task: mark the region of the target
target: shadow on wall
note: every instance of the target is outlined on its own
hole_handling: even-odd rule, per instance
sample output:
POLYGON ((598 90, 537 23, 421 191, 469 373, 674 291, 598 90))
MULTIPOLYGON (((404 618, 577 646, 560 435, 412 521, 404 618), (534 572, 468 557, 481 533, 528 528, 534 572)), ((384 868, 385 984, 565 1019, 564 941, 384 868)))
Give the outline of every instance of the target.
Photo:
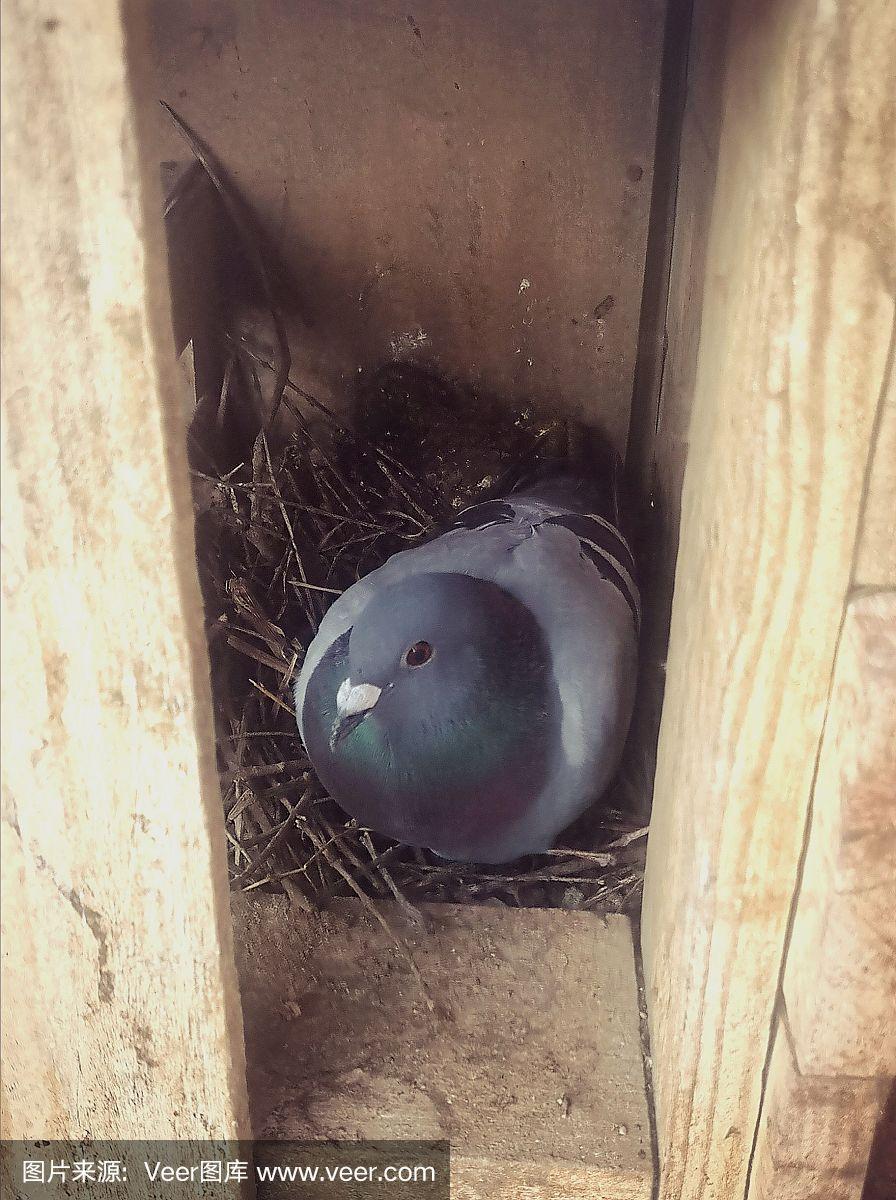
MULTIPOLYGON (((250 6, 204 0, 181 4, 155 0, 156 91, 182 113, 228 167, 284 262, 293 301, 292 331, 297 368, 325 401, 343 396, 348 379, 393 358, 432 363, 443 375, 519 403, 531 400, 559 404, 606 427, 621 450, 628 422, 651 183, 664 0, 606 0, 598 15, 584 0, 455 0, 449 5, 423 0, 407 12, 384 0, 359 5, 348 0, 258 0, 250 6)), ((161 129, 162 157, 185 155, 176 133, 161 129)))
POLYGON ((896 1193, 896 1080, 894 1080, 884 1109, 879 1119, 871 1152, 862 1196, 862 1200, 890 1200, 896 1193))

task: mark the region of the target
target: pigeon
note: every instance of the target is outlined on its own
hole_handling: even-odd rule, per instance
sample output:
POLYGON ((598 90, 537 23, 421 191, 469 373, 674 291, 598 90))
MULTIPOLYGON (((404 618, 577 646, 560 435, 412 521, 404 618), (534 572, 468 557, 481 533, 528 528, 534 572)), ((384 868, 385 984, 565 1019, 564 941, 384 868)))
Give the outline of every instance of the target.
POLYGON ((496 865, 551 848, 558 835, 602 795, 618 767, 634 704, 640 607, 633 554, 620 526, 617 486, 598 489, 569 474, 539 481, 462 511, 448 529, 424 544, 397 553, 342 594, 329 608, 306 654, 295 688, 296 715, 304 746, 324 786, 345 811, 376 832, 452 860, 496 865))

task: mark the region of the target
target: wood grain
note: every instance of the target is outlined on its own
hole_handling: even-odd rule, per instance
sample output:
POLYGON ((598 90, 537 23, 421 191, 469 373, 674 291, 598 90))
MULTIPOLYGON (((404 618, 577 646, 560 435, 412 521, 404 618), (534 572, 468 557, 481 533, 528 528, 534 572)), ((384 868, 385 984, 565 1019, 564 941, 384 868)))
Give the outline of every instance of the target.
POLYGON ((896 906, 896 591, 856 597, 847 607, 836 663, 813 799, 811 829, 786 962, 784 993, 800 1071, 813 1075, 896 1076, 896 949, 893 938, 893 916, 896 906))
POLYGON ((772 1051, 765 1097, 764 1118, 760 1128, 749 1191, 749 1200, 861 1200, 870 1148, 890 1085, 886 1079, 817 1076, 800 1072, 785 1021, 780 1022, 772 1051))
POLYGON ((787 952, 782 1013, 779 1018, 760 1121, 749 1200, 783 1197, 859 1200, 877 1126, 896 1071, 896 1034, 892 1015, 896 992, 896 953, 891 932, 896 901, 896 821, 893 802, 896 791, 896 591, 857 596, 848 603, 838 650, 813 798, 810 832, 787 952))
POLYGON ((888 3, 773 4, 739 0, 731 6, 716 181, 690 433, 643 920, 664 1197, 723 1200, 744 1195, 787 927, 844 601, 850 583, 863 493, 893 320, 892 124, 889 113, 896 12, 888 3))
POLYGON ((889 375, 885 385, 882 405, 859 541, 855 577, 855 585, 869 587, 896 587, 896 484, 896 372, 891 358, 889 375))
POLYGON ((4 3, 2 138, 4 173, 2 500, 4 514, 2 840, 3 1136, 9 1138, 234 1137, 248 1134, 241 1022, 232 957, 220 800, 213 762, 210 699, 165 271, 156 163, 141 164, 134 96, 141 69, 139 29, 123 27, 120 6, 110 0, 74 0, 54 15, 32 0, 4 3))

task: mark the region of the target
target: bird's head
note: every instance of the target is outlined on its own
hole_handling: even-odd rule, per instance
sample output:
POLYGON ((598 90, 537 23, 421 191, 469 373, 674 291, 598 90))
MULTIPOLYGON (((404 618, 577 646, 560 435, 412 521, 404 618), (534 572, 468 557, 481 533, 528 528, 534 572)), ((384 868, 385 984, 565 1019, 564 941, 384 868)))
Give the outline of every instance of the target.
POLYGON ((309 680, 302 715, 307 748, 321 779, 341 805, 363 822, 402 841, 449 850, 475 843, 490 822, 512 819, 544 774, 556 691, 544 638, 529 609, 494 583, 458 573, 426 573, 412 576, 376 591, 349 632, 331 646, 309 680))
POLYGON ((333 752, 365 721, 375 715, 392 733, 454 718, 467 709, 487 667, 496 667, 502 655, 514 656, 515 640, 506 636, 506 626, 514 600, 496 586, 458 573, 417 575, 381 590, 372 598, 349 634, 347 673, 336 691, 336 716, 330 732, 330 748, 333 752))

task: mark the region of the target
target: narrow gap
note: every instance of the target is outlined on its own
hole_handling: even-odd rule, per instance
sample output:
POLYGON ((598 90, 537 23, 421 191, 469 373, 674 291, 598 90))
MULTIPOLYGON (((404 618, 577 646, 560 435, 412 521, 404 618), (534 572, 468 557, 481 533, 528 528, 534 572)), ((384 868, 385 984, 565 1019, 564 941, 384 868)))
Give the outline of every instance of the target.
POLYGON ((669 522, 668 507, 660 493, 657 428, 661 422, 662 392, 665 380, 670 306, 682 153, 691 64, 690 47, 694 17, 692 0, 670 0, 667 13, 660 78, 658 122, 654 151, 654 174, 625 465, 626 486, 636 518, 633 530, 633 541, 644 608, 639 657, 638 695, 630 740, 640 747, 644 797, 641 818, 649 822, 665 679, 665 665, 668 649, 672 586, 665 574, 674 569, 674 555, 667 548, 677 542, 677 522, 669 522))
POLYGON ((888 349, 883 369, 876 409, 869 437, 870 452, 863 479, 857 526, 857 534, 854 545, 850 573, 850 586, 847 598, 848 600, 856 584, 856 576, 861 544, 861 539, 858 534, 863 525, 868 503, 874 464, 874 452, 878 444, 888 393, 893 376, 896 353, 896 311, 894 311, 888 349))
POLYGON ((653 1064, 641 941, 641 931, 640 914, 635 914, 631 918, 640 1035, 645 1091, 647 1103, 653 1170, 651 1200, 658 1200, 660 1185, 660 1170, 661 1166, 658 1128, 653 1077, 653 1064))
MULTIPOLYGON (((668 339, 668 312, 679 194, 681 149, 688 90, 693 9, 693 0, 670 0, 667 13, 660 86, 658 121, 654 157, 654 174, 636 362, 625 465, 629 487, 640 503, 643 518, 646 514, 655 469, 656 437, 659 428, 668 339)), ((652 1200, 659 1200, 661 1163, 647 997, 641 936, 640 909, 631 915, 639 1026, 653 1168, 651 1191, 652 1200)))
POLYGON ((626 458, 626 471, 636 493, 646 497, 650 487, 656 434, 660 420, 661 396, 667 345, 667 319, 676 222, 682 137, 687 96, 694 0, 669 0, 660 85, 659 109, 654 157, 654 175, 646 253, 646 262, 626 458))

